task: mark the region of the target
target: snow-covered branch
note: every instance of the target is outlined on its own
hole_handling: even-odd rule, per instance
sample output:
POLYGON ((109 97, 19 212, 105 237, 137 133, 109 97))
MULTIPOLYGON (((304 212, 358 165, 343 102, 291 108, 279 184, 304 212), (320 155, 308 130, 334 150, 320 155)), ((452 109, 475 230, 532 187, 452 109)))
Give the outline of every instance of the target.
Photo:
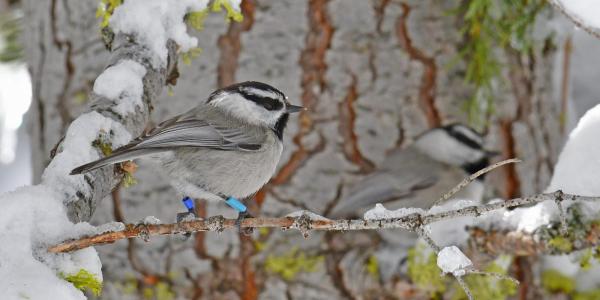
POLYGON ((152 103, 160 94, 176 64, 178 57, 174 41, 168 41, 168 57, 164 66, 150 64, 154 55, 133 36, 119 32, 113 41, 110 61, 106 70, 97 79, 91 97, 91 103, 87 112, 75 120, 68 129, 65 137, 57 147, 57 152, 43 176, 44 182, 61 188, 69 219, 74 222, 86 221, 90 219, 98 203, 113 190, 123 177, 123 173, 115 166, 106 167, 94 172, 83 175, 72 176, 68 175, 71 169, 79 165, 96 159, 103 149, 99 147, 94 148, 93 144, 116 146, 127 143, 131 138, 140 135, 145 128, 152 107, 152 103))
MULTIPOLYGON (((397 228, 412 231, 417 231, 427 225, 437 222, 465 216, 478 217, 492 211, 524 205, 538 203, 549 200, 559 203, 565 200, 588 201, 600 201, 600 197, 589 197, 566 194, 559 191, 553 193, 541 194, 478 206, 470 206, 457 209, 433 213, 413 213, 402 216, 389 218, 342 220, 330 220, 307 211, 297 216, 288 216, 280 218, 252 218, 244 219, 241 223, 241 228, 260 228, 265 227, 287 229, 297 229, 306 237, 311 230, 330 231, 373 230, 397 228)), ((199 219, 185 222, 168 224, 127 224, 123 230, 103 233, 79 238, 75 240, 67 241, 49 248, 49 252, 68 252, 100 244, 111 243, 121 239, 137 237, 147 239, 151 236, 209 231, 219 232, 224 230, 236 228, 235 219, 226 219, 222 216, 214 216, 205 220, 199 219)))
POLYGON ((599 23, 600 8, 595 0, 582 0, 578 1, 562 0, 550 0, 549 3, 566 17, 579 28, 600 39, 600 21, 599 23))

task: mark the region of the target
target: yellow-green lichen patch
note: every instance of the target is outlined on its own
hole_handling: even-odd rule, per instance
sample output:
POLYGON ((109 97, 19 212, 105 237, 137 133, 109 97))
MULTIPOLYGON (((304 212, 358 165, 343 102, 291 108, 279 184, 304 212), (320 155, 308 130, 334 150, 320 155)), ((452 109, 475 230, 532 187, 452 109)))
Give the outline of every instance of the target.
POLYGON ((563 293, 568 294, 574 291, 575 287, 575 283, 573 279, 563 274, 556 270, 549 269, 542 273, 542 287, 547 291, 553 293, 563 293))
POLYGON ((102 290, 102 281, 98 280, 97 276, 84 269, 80 269, 77 273, 73 274, 61 274, 59 275, 67 281, 72 283, 77 289, 84 291, 88 290, 92 292, 96 296, 100 295, 102 290))
POLYGON ((292 280, 301 272, 316 272, 319 264, 323 262, 324 256, 320 255, 314 256, 310 256, 300 251, 298 247, 293 247, 291 250, 281 256, 269 255, 264 262, 265 269, 269 272, 277 274, 286 280, 292 280))
POLYGON ((437 257, 435 253, 431 251, 424 245, 419 243, 408 251, 408 274, 413 283, 420 289, 429 293, 431 298, 440 298, 446 289, 446 280, 444 276, 440 276, 442 271, 437 267, 437 257))
MULTIPOLYGON (((509 280, 504 280, 491 276, 473 274, 468 276, 464 279, 475 299, 498 300, 503 300, 515 294, 517 289, 516 284, 509 280)), ((507 275, 508 263, 502 263, 504 262, 510 262, 511 258, 506 255, 487 265, 484 269, 485 272, 494 273, 503 275, 507 275)), ((459 300, 467 299, 467 297, 463 290, 455 283, 455 290, 457 291, 452 298, 454 300, 459 300)))

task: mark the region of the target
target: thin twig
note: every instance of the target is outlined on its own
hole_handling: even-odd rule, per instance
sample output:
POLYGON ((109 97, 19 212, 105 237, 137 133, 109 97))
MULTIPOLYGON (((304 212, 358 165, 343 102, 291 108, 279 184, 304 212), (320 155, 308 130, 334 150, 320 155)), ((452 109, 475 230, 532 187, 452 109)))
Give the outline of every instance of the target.
MULTIPOLYGON (((347 220, 312 219, 305 215, 297 217, 267 218, 252 218, 244 219, 241 223, 242 228, 250 227, 255 228, 265 227, 287 229, 296 229, 306 234, 311 230, 332 231, 373 230, 397 228, 414 231, 425 225, 462 216, 470 216, 477 217, 485 213, 495 210, 542 202, 548 200, 554 201, 557 193, 547 193, 479 206, 473 206, 431 214, 422 214, 416 213, 397 218, 365 220, 361 219, 347 220)), ((111 243, 121 239, 139 237, 147 238, 152 236, 203 231, 220 231, 237 228, 234 219, 226 219, 220 215, 203 220, 199 219, 185 222, 169 224, 128 224, 124 230, 104 233, 65 242, 50 247, 49 251, 55 253, 73 251, 100 244, 111 243)), ((600 197, 590 197, 566 194, 562 194, 563 199, 587 201, 600 201, 600 197)))
POLYGON ((441 248, 440 248, 426 231, 424 226, 420 226, 422 227, 419 227, 417 231, 416 231, 419 237, 427 243, 431 249, 433 249, 436 253, 436 254, 440 252, 441 248))
POLYGON ((554 200, 558 208, 559 212, 559 218, 561 225, 559 231, 561 235, 566 236, 568 230, 568 226, 567 221, 565 210, 562 203, 564 199, 563 197, 564 193, 560 190, 559 190, 555 192, 555 198, 554 200))
POLYGON ((462 276, 455 276, 455 277, 457 281, 461 287, 465 292, 469 300, 473 300, 474 299, 471 292, 470 291, 467 285, 462 276))
POLYGON ((566 127, 568 115, 569 86, 570 74, 571 58, 572 48, 573 50, 572 42, 572 38, 569 34, 564 43, 563 50, 562 75, 561 86, 561 111, 560 115, 559 122, 561 133, 564 135, 566 127))
MULTIPOLYGON (((431 248, 435 251, 436 255, 437 256, 441 250, 441 247, 437 245, 426 230, 425 231, 425 226, 420 226, 416 231, 419 237, 425 241, 429 246, 431 248)), ((462 281, 462 276, 464 275, 458 275, 455 273, 451 273, 451 274, 459 283, 459 284, 464 291, 468 298, 471 300, 473 299, 471 293, 471 292, 468 287, 464 282, 460 282, 462 281)))
POLYGON ((519 285, 520 283, 518 280, 510 276, 505 275, 497 273, 480 271, 478 270, 468 270, 465 275, 471 275, 469 274, 477 275, 490 276, 495 278, 499 280, 508 280, 514 283, 515 285, 519 285))
POLYGON ((443 202, 449 199, 469 184, 482 175, 487 173, 501 166, 511 163, 516 163, 521 162, 521 160, 514 158, 498 162, 478 171, 466 178, 436 201, 433 205, 434 206, 438 205, 443 202))

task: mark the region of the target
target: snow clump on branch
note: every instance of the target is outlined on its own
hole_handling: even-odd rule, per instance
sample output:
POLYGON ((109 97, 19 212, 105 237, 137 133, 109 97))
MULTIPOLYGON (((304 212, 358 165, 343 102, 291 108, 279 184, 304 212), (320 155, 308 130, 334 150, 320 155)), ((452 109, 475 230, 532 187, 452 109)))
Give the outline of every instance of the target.
POLYGON ((127 0, 120 6, 116 8, 110 20, 110 24, 115 34, 122 33, 134 35, 141 43, 146 45, 151 51, 155 53, 156 58, 152 64, 156 67, 166 66, 168 53, 166 46, 169 38, 176 42, 184 53, 197 46, 197 39, 188 35, 184 17, 188 12, 205 10, 208 4, 208 0, 127 0))
POLYGON ((93 88, 94 93, 115 100, 118 104, 112 109, 124 117, 129 113, 134 113, 137 106, 142 108, 143 82, 143 78, 146 73, 146 69, 140 64, 131 60, 123 60, 117 64, 109 67, 95 80, 93 88))

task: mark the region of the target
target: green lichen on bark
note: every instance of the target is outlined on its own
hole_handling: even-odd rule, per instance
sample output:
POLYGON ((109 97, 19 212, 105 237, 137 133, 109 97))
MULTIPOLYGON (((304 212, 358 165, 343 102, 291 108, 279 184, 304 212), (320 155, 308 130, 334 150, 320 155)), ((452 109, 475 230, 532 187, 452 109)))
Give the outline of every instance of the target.
POLYGON ((431 298, 440 300, 447 287, 447 281, 444 276, 441 276, 442 272, 437 265, 437 254, 429 250, 424 244, 419 243, 408 251, 408 274, 412 282, 420 289, 427 292, 431 298))
POLYGON ((579 241, 584 241, 592 239, 596 240, 600 237, 597 236, 598 229, 600 226, 600 220, 596 219, 592 219, 588 216, 586 217, 583 212, 584 209, 580 203, 576 203, 567 208, 566 215, 567 228, 566 233, 562 233, 560 229, 561 225, 560 222, 554 222, 547 226, 540 228, 537 233, 541 240, 549 241, 546 243, 553 253, 559 254, 572 252, 576 243, 579 241))
POLYGON ((298 247, 293 247, 291 250, 281 255, 268 255, 264 263, 265 270, 269 272, 277 274, 287 281, 292 280, 301 272, 316 272, 319 264, 320 264, 325 260, 323 255, 312 256, 300 251, 298 247))
POLYGON ((84 291, 88 290, 98 297, 101 293, 102 289, 102 281, 99 280, 96 275, 91 273, 84 269, 80 269, 77 273, 73 274, 61 274, 59 275, 67 281, 72 283, 77 289, 84 291))
MULTIPOLYGON (((472 293, 475 299, 502 300, 506 299, 516 293, 517 287, 512 281, 504 279, 505 280, 496 278, 497 277, 474 274, 466 276, 465 281, 472 293)), ((503 256, 488 264, 483 270, 486 272, 506 275, 508 270, 508 266, 512 258, 507 256, 503 256)), ((460 300, 467 299, 467 297, 463 290, 455 283, 454 291, 455 289, 457 291, 452 298, 454 300, 460 300)))

